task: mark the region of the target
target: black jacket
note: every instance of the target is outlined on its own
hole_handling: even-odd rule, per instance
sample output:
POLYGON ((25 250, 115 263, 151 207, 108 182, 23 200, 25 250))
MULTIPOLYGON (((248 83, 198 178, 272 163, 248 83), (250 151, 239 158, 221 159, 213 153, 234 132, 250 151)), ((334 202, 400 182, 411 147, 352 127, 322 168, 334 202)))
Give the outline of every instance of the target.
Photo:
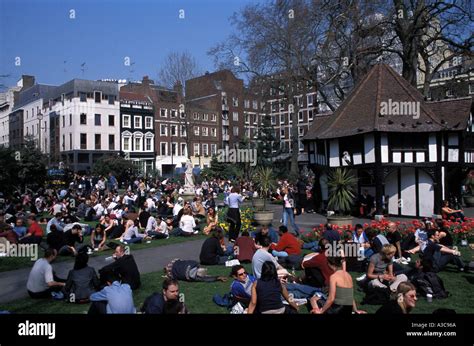
POLYGON ((118 259, 114 262, 100 269, 99 273, 101 277, 101 283, 104 284, 103 274, 111 270, 115 272, 120 275, 122 282, 129 284, 132 290, 138 289, 141 284, 140 278, 140 274, 136 263, 132 255, 125 255, 118 259))
POLYGON ((212 237, 205 240, 202 246, 200 256, 200 260, 201 264, 208 265, 214 265, 218 264, 217 256, 223 256, 224 252, 222 248, 218 239, 214 237, 212 237))

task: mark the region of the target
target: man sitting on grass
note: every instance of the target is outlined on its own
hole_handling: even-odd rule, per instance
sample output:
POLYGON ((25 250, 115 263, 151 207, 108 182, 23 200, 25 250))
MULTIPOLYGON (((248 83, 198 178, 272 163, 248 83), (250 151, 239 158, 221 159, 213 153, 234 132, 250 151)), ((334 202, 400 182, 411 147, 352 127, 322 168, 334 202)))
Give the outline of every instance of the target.
POLYGON ((57 257, 57 250, 49 248, 44 252, 44 258, 38 259, 35 263, 28 277, 27 286, 28 293, 30 297, 36 299, 47 298, 51 298, 53 292, 60 292, 65 285, 65 281, 55 277, 52 267, 50 263, 57 257))
POLYGON ((134 304, 132 292, 130 285, 121 282, 120 277, 115 271, 109 270, 104 275, 107 286, 100 291, 90 295, 90 300, 92 303, 88 312, 90 314, 135 314, 136 310, 134 304))
POLYGON ((173 279, 168 278, 163 281, 162 288, 162 292, 156 292, 147 298, 146 298, 141 310, 144 314, 187 314, 188 311, 185 305, 181 300, 178 281, 173 279))

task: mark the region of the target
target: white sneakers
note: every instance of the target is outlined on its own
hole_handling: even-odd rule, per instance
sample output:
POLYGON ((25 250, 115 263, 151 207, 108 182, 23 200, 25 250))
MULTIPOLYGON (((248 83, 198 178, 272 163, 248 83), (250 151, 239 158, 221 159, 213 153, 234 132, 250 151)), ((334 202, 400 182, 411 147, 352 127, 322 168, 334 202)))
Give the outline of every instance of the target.
POLYGON ((355 279, 357 280, 355 281, 363 281, 366 277, 368 275, 364 274, 359 277, 355 279))

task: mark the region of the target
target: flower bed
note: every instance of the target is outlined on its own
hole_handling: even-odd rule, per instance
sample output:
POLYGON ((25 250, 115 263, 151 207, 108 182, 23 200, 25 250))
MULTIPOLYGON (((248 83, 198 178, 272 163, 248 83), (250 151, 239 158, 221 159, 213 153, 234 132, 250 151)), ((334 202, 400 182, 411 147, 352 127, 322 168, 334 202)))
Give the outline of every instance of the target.
MULTIPOLYGON (((443 227, 446 227, 450 232, 456 245, 465 239, 470 243, 474 242, 474 218, 465 218, 464 223, 460 219, 454 220, 443 220, 443 227)), ((421 226, 422 222, 419 220, 414 220, 405 222, 398 221, 394 221, 397 226, 397 229, 403 238, 410 234, 415 232, 421 226)), ((318 241, 321 237, 322 234, 325 229, 324 223, 312 228, 312 231, 302 231, 302 240, 306 242, 318 241)), ((388 224, 391 222, 388 218, 381 221, 372 221, 363 225, 364 229, 370 227, 377 230, 382 234, 386 235, 388 228, 388 224)), ((333 225, 333 229, 337 230, 343 239, 350 236, 356 227, 352 225, 338 227, 333 225)))
MULTIPOLYGON (((252 208, 241 208, 240 215, 241 213, 241 230, 244 231, 246 230, 250 233, 256 231, 256 227, 252 225, 253 221, 253 213, 252 208)), ((228 208, 222 208, 218 211, 219 225, 226 233, 229 231, 229 224, 226 220, 226 217, 228 208)))

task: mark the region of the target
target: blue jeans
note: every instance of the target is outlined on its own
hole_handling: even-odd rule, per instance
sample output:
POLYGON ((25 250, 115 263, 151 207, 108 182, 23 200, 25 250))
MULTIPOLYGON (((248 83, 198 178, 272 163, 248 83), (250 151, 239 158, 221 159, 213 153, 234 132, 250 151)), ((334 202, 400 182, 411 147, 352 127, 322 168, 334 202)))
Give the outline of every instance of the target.
POLYGON ((279 251, 273 250, 272 253, 273 256, 278 257, 288 257, 288 253, 284 251, 279 251))
POLYGON ((296 225, 294 217, 294 213, 293 208, 283 208, 283 225, 287 227, 288 225, 288 220, 289 220, 293 229, 297 236, 299 235, 299 227, 296 225))
POLYGON ((287 289, 289 294, 292 294, 295 299, 307 298, 311 298, 316 293, 322 293, 321 289, 317 288, 307 285, 295 283, 287 283, 286 286, 287 289))
POLYGON ((313 241, 313 242, 304 243, 302 247, 304 249, 309 249, 314 252, 319 252, 319 246, 317 241, 313 241))
POLYGON ((141 243, 143 238, 139 237, 136 237, 132 238, 128 240, 124 240, 124 243, 131 244, 137 243, 141 243))

